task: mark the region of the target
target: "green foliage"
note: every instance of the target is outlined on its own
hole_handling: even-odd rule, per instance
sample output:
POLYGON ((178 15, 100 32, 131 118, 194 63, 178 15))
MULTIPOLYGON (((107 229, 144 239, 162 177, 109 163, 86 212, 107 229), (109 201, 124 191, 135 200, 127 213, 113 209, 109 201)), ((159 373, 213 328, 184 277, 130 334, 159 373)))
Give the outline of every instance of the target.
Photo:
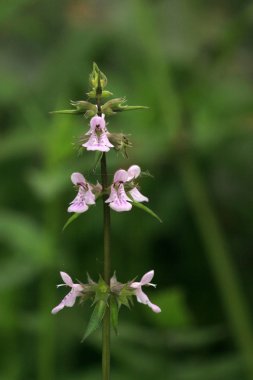
POLYGON ((90 319, 86 329, 85 333, 83 337, 82 342, 91 334, 98 328, 101 323, 104 316, 105 311, 107 306, 106 307, 106 302, 103 300, 98 300, 94 308, 90 319))
MULTIPOLYGON (((233 339, 234 329, 225 314, 225 305, 208 260, 203 236, 209 236, 211 247, 214 242, 206 223, 207 217, 196 196, 195 211, 190 201, 190 191, 195 185, 191 177, 187 187, 182 180, 184 167, 189 158, 194 161, 206 190, 211 209, 219 225, 222 238, 226 237, 229 256, 234 262, 247 299, 252 299, 252 237, 253 215, 251 203, 253 150, 252 125, 253 92, 251 84, 252 72, 252 42, 250 38, 252 19, 252 6, 250 2, 199 1, 187 0, 146 2, 142 0, 95 2, 9 0, 0 2, 1 43, 0 88, 1 123, 0 132, 1 203, 0 224, 0 288, 1 298, 0 331, 1 341, 0 378, 5 380, 41 379, 77 380, 85 378, 92 380, 100 376, 100 358, 98 353, 101 341, 99 329, 81 345, 76 344, 81 334, 79 328, 85 318, 88 326, 89 310, 77 306, 72 310, 63 310, 58 316, 51 316, 50 311, 60 300, 55 288, 60 270, 65 270, 82 281, 87 269, 91 274, 101 272, 101 204, 97 204, 90 213, 61 234, 69 201, 74 197, 69 177, 73 171, 84 172, 84 168, 91 167, 84 174, 95 184, 98 172, 92 158, 84 154, 75 158, 73 144, 79 136, 87 131, 88 121, 81 116, 51 115, 49 111, 66 108, 66 99, 86 99, 87 78, 93 58, 108 76, 115 96, 125 95, 130 104, 145 104, 151 109, 147 112, 125 113, 123 118, 117 113, 110 120, 110 132, 130 134, 134 149, 129 151, 128 163, 113 151, 110 155, 111 179, 115 169, 137 163, 154 174, 154 180, 143 182, 143 193, 149 197, 151 208, 157 211, 164 223, 155 223, 143 213, 136 211, 122 215, 112 213, 113 255, 114 266, 120 278, 127 280, 143 272, 143 268, 155 269, 158 288, 151 296, 152 301, 162 307, 162 313, 155 315, 143 305, 137 305, 130 311, 122 307, 119 334, 113 341, 113 379, 234 380, 248 380, 241 354, 233 339), (201 215, 201 220, 196 223, 196 215, 201 215)), ((103 102, 107 102, 112 93, 103 90, 103 102)), ((92 104, 95 94, 91 90, 87 99, 92 104)), ((74 104, 73 112, 81 106, 74 104)))
POLYGON ((64 225, 63 230, 63 231, 74 221, 82 214, 79 213, 75 213, 71 215, 68 219, 64 225))
POLYGON ((144 211, 155 218, 156 219, 161 223, 162 223, 162 221, 157 214, 154 213, 150 208, 143 204, 138 202, 134 202, 134 200, 132 203, 134 207, 138 208, 144 211))

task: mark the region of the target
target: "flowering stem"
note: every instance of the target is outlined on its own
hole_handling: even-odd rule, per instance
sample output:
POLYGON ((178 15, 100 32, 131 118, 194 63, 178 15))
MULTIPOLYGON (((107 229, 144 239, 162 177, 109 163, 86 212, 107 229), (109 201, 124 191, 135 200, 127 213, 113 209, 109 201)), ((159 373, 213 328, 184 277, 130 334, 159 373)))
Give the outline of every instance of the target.
MULTIPOLYGON (((106 309, 103 321, 102 336, 102 380, 109 380, 110 374, 110 308, 108 303, 108 307, 106 309)), ((110 282, 110 210, 108 205, 105 201, 107 197, 104 193, 103 197, 103 201, 104 233, 104 279, 109 286, 110 282)), ((103 192, 108 185, 107 177, 106 154, 104 152, 101 161, 101 178, 102 180, 103 192)))
MULTIPOLYGON (((104 151, 101 160, 101 177, 103 197, 103 226, 104 246, 104 281, 110 286, 110 209, 107 203, 105 203, 107 196, 105 192, 108 186, 108 179, 107 170, 106 155, 104 151)), ((108 303, 103 320, 102 333, 102 380, 109 380, 110 376, 110 303, 108 303)), ((99 85, 97 89, 97 95, 96 100, 98 111, 98 116, 102 116, 101 109, 100 99, 101 89, 99 80, 99 85)))

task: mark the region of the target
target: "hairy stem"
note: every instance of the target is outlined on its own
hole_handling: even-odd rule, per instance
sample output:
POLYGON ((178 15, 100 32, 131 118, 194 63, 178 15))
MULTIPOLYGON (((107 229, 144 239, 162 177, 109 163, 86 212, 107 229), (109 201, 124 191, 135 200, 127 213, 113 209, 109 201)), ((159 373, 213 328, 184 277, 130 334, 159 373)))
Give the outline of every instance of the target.
MULTIPOLYGON (((108 303, 103 321, 102 336, 102 380, 109 380, 110 374, 110 308, 108 303)), ((109 207, 105 201, 108 196, 104 195, 103 198, 104 236, 104 279, 109 286, 110 282, 110 211, 109 207)), ((101 161, 101 174, 103 190, 108 186, 107 182, 107 177, 106 156, 104 152, 101 161)))
MULTIPOLYGON (((104 281, 110 286, 110 225, 110 209, 107 203, 105 203, 107 196, 105 193, 105 189, 107 189, 108 185, 107 165, 106 160, 106 155, 104 152, 101 159, 101 179, 103 191, 103 226, 104 248, 104 281)), ((110 376, 110 303, 108 303, 103 320, 102 333, 102 380, 109 380, 110 376)), ((101 116, 100 93, 101 93, 100 82, 97 91, 97 99, 98 116, 101 116)))

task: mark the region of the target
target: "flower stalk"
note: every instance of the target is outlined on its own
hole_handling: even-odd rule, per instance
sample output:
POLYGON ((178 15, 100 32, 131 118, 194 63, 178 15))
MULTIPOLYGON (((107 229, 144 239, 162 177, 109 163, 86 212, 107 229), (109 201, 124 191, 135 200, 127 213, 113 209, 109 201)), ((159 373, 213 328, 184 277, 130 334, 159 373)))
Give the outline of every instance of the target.
MULTIPOLYGON (((102 380, 109 380, 110 376, 110 303, 108 303, 105 311, 105 315, 103 320, 102 333, 102 380)), ((104 280, 106 284, 110 285, 110 267, 111 263, 110 252, 110 208, 105 201, 107 197, 106 195, 103 195, 103 226, 104 248, 104 280)), ((107 188, 108 184, 107 168, 106 159, 106 155, 104 152, 101 159, 101 179, 103 191, 107 188)))
POLYGON ((129 307, 133 304, 132 298, 136 295, 137 301, 150 307, 156 314, 162 310, 150 301, 148 297, 142 290, 142 286, 154 286, 151 282, 154 275, 154 270, 149 271, 142 277, 140 282, 129 281, 125 284, 118 282, 115 273, 111 278, 110 225, 110 209, 119 212, 130 211, 134 205, 161 221, 155 213, 142 203, 150 200, 140 192, 137 178, 145 174, 138 165, 131 165, 128 170, 120 169, 115 172, 112 183, 109 187, 106 153, 113 149, 127 157, 126 148, 132 146, 127 137, 122 133, 111 133, 107 130, 106 117, 122 111, 145 108, 141 106, 133 106, 121 105, 127 101, 123 98, 117 98, 104 103, 103 99, 113 94, 105 90, 107 79, 94 62, 92 72, 90 76, 90 84, 93 90, 88 93, 89 99, 93 99, 94 104, 87 101, 70 102, 77 109, 72 112, 68 110, 58 111, 56 113, 82 113, 86 117, 90 117, 90 128, 85 135, 80 136, 79 143, 81 149, 85 148, 88 151, 95 151, 99 153, 95 167, 100 161, 101 169, 101 183, 92 184, 87 181, 83 174, 76 172, 72 173, 71 180, 78 193, 68 207, 68 212, 74 213, 65 224, 64 229, 80 215, 96 204, 96 201, 102 198, 103 202, 103 276, 100 275, 98 283, 94 282, 88 274, 88 283, 83 283, 78 280, 76 284, 66 272, 59 272, 64 283, 58 286, 69 286, 70 290, 59 304, 52 309, 52 315, 67 307, 72 307, 78 297, 81 304, 87 300, 93 300, 93 310, 82 340, 83 341, 102 324, 102 380, 110 380, 110 324, 117 335, 118 329, 118 316, 121 305, 129 307))
MULTIPOLYGON (((107 169, 106 154, 107 153, 103 152, 101 160, 101 178, 103 197, 103 232, 104 254, 104 266, 103 270, 104 274, 104 280, 110 287, 110 268, 111 264, 110 249, 110 210, 109 206, 105 202, 107 197, 105 191, 108 186, 108 178, 107 169)), ((108 303, 103 320, 102 331, 102 380, 109 380, 110 376, 110 303, 108 303)), ((100 72, 99 70, 98 85, 96 92, 96 103, 98 111, 98 116, 102 116, 100 101, 100 98, 102 91, 100 79, 100 72)))

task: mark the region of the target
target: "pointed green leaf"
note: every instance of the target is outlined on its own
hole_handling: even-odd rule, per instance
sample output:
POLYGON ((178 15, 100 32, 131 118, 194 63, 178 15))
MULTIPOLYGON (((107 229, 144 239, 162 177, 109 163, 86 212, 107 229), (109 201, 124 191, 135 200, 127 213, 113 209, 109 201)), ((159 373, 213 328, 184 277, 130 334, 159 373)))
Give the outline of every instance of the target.
POLYGON ((74 213, 74 214, 70 216, 64 226, 62 231, 63 231, 75 220, 82 214, 79 213, 74 213))
POLYGON ((95 306, 90 319, 84 335, 81 342, 82 342, 92 333, 98 328, 103 318, 105 311, 106 307, 106 303, 105 302, 101 300, 102 301, 98 301, 95 306))
POLYGON ((155 218, 161 223, 162 223, 162 221, 159 216, 155 213, 149 208, 141 203, 137 202, 132 201, 134 202, 132 202, 133 206, 134 206, 146 212, 155 218))
POLYGON ((80 110, 76 109, 75 110, 71 109, 72 110, 65 110, 51 111, 50 114, 83 114, 84 112, 80 110))
POLYGON ((111 324, 116 335, 118 335, 118 320, 119 308, 116 300, 115 297, 111 297, 110 300, 110 312, 111 324))
POLYGON ((143 109, 149 109, 149 107, 145 106, 122 106, 115 112, 129 111, 143 109))

